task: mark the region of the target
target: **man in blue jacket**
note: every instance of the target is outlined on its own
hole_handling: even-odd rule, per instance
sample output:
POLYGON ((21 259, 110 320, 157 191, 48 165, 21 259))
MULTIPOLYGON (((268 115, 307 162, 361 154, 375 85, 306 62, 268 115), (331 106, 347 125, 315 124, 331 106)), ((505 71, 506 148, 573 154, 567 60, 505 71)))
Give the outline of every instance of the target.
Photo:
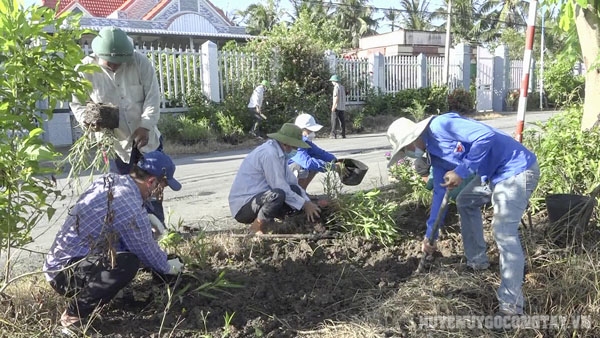
MULTIPOLYGON (((433 169, 434 189, 430 216, 427 222, 426 238, 432 235, 437 238, 437 233, 433 234, 433 225, 446 189, 452 189, 460 185, 463 180, 475 173, 475 178, 465 186, 456 199, 461 222, 461 232, 467 265, 474 270, 487 269, 489 265, 484 238, 481 206, 491 201, 494 209, 493 232, 500 254, 501 283, 497 293, 500 315, 523 315, 523 298, 522 289, 524 265, 524 255, 520 240, 518 228, 530 196, 536 187, 539 179, 539 169, 536 156, 521 144, 503 132, 476 121, 462 117, 456 113, 451 112, 438 116, 433 116, 417 123, 405 118, 401 118, 393 122, 388 129, 387 136, 394 149, 389 164, 396 163, 400 157, 407 156, 417 158, 423 156, 426 149, 433 169)), ((421 248, 425 253, 432 254, 436 249, 435 243, 432 247, 425 239, 421 248)))
POLYGON ((312 115, 308 114, 300 114, 295 120, 294 124, 302 129, 303 141, 308 144, 311 148, 298 148, 295 154, 288 162, 289 167, 296 175, 298 179, 298 185, 305 190, 318 172, 325 172, 328 168, 336 165, 337 158, 332 154, 318 147, 313 141, 315 137, 315 132, 319 131, 323 126, 317 123, 312 115))

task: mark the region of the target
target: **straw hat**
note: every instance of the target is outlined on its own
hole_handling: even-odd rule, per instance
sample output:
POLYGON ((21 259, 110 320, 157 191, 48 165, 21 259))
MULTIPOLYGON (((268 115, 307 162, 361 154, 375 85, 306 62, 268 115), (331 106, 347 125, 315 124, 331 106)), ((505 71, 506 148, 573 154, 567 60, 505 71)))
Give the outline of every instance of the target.
POLYGON ((431 116, 426 119, 416 123, 406 118, 400 118, 394 121, 389 127, 387 133, 388 140, 391 144, 393 148, 392 155, 388 163, 388 167, 396 163, 401 158, 405 156, 403 148, 417 140, 429 124, 431 120, 434 116, 431 116))
POLYGON ((295 147, 302 148, 311 148, 308 144, 302 140, 302 131, 299 127, 292 123, 285 123, 278 132, 274 133, 267 134, 268 138, 274 139, 284 144, 295 147))

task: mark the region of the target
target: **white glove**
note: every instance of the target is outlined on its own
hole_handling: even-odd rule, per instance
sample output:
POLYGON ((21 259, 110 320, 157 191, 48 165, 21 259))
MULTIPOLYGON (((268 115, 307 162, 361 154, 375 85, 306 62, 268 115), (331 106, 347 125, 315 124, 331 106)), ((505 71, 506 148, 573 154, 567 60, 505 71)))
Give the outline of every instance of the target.
POLYGON ((151 225, 156 232, 158 232, 158 235, 161 236, 165 233, 166 229, 163 223, 153 214, 149 213, 148 216, 151 225))
POLYGON ((170 270, 168 273, 168 274, 175 275, 179 274, 181 272, 184 265, 180 260, 179 258, 174 258, 167 261, 170 266, 170 270))

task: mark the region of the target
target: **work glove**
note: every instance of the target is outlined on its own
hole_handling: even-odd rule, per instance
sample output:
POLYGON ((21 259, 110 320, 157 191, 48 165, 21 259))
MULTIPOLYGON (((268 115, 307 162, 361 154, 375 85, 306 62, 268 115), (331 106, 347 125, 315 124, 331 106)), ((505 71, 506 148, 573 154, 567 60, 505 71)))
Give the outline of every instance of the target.
POLYGON ((170 275, 175 275, 179 274, 182 270, 184 265, 178 257, 167 260, 170 267, 170 271, 167 273, 170 275))

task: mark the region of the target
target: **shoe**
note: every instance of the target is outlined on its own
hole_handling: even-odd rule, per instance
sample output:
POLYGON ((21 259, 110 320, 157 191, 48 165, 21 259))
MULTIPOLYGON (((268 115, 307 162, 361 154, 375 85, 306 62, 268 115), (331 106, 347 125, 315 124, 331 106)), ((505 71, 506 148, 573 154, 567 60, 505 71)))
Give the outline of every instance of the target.
POLYGON ((338 137, 335 135, 330 135, 329 138, 331 139, 335 139, 338 137))
POLYGON ((467 263, 461 267, 460 271, 462 271, 472 273, 479 273, 481 272, 489 269, 490 265, 489 263, 479 264, 469 263, 467 263))
POLYGON ((341 138, 346 139, 346 136, 344 135, 341 136, 343 137, 341 138))

